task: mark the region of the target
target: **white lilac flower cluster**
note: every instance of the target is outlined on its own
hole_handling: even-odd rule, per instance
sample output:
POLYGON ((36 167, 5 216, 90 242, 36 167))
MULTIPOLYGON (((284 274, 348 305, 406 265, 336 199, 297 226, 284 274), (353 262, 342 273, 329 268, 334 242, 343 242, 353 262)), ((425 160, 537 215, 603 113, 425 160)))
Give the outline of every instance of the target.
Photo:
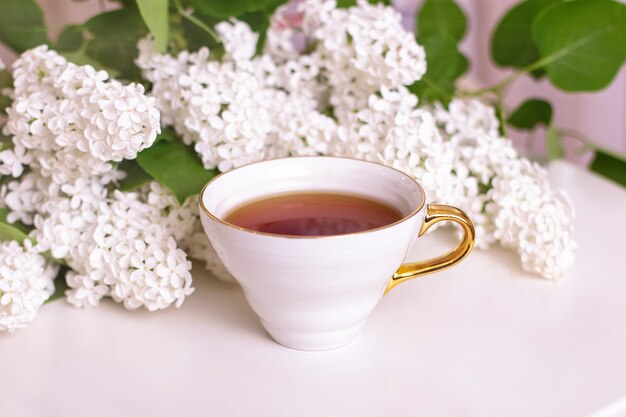
POLYGON ((54 291, 54 280, 58 270, 58 265, 49 262, 33 248, 29 240, 25 240, 23 247, 16 241, 0 242, 0 331, 7 330, 11 332, 17 329, 25 327, 35 316, 38 310, 54 291))
POLYGON ((563 193, 552 189, 547 180, 547 174, 542 167, 518 155, 510 140, 499 136, 498 131, 499 126, 494 109, 474 99, 454 99, 447 110, 440 106, 432 109, 441 137, 452 146, 454 157, 452 166, 454 190, 447 196, 446 201, 463 208, 473 220, 477 233, 477 245, 484 248, 495 242, 514 250, 519 254, 524 269, 547 278, 557 278, 573 263, 575 243, 573 235, 573 212, 570 202, 563 193))
POLYGON ((310 1, 305 4, 302 28, 303 33, 315 46, 315 51, 330 89, 329 103, 335 108, 335 114, 340 120, 348 118, 352 111, 367 106, 369 96, 377 93, 383 88, 396 88, 403 85, 409 85, 420 79, 426 71, 426 62, 424 49, 416 43, 414 36, 402 28, 400 14, 391 8, 381 4, 371 5, 361 1, 358 7, 343 9, 337 8, 335 2, 320 2, 310 1))
POLYGON ((190 197, 181 206, 172 193, 153 180, 141 190, 145 201, 152 207, 162 213, 158 223, 164 226, 165 230, 191 258, 201 261, 213 276, 225 281, 234 281, 232 277, 219 260, 204 232, 200 221, 198 205, 196 198, 190 197))
MULTIPOLYGON (((163 123, 174 127, 187 143, 193 143, 207 168, 217 167, 222 171, 253 161, 292 155, 344 155, 382 162, 410 173, 423 183, 432 200, 458 205, 469 213, 476 223, 478 248, 500 243, 519 252, 524 269, 551 279, 560 275, 573 261, 572 210, 566 199, 547 184, 545 172, 539 167, 519 157, 508 140, 499 136, 498 125, 493 109, 476 100, 454 100, 449 107, 420 105, 407 86, 420 79, 426 70, 426 56, 412 35, 402 28, 399 15, 391 8, 359 1, 355 7, 340 10, 333 1, 311 1, 302 2, 299 11, 290 6, 279 9, 272 19, 263 53, 253 56, 257 37, 244 23, 234 20, 220 23, 217 28, 227 53, 221 62, 212 59, 210 51, 205 48, 193 53, 184 52, 175 57, 154 52, 150 40, 142 41, 137 64, 151 83, 159 108, 164 112, 163 123)), ((205 250, 207 260, 212 256, 205 250)))
MULTIPOLYGON (((124 159, 134 159, 140 151, 153 144, 160 129, 160 116, 154 98, 149 98, 140 84, 124 85, 89 66, 76 66, 43 45, 24 53, 13 65, 14 88, 11 94, 13 101, 3 131, 11 140, 0 153, 0 205, 8 212, 6 219, 10 224, 19 221, 32 228, 29 236, 35 244, 26 248, 29 259, 42 259, 18 275, 7 270, 6 284, 30 293, 21 297, 26 301, 23 308, 17 302, 9 306, 16 316, 37 308, 49 296, 54 275, 42 274, 43 252, 68 266, 66 279, 70 289, 65 293, 69 302, 80 307, 95 307, 103 296, 109 296, 129 309, 143 306, 151 311, 179 304, 192 292, 191 263, 172 235, 173 226, 164 221, 169 215, 153 202, 151 191, 122 192, 115 189, 116 182, 126 175, 115 166, 124 159)), ((15 244, 2 250, 16 252, 15 244)), ((0 265, 0 270, 6 266, 12 265, 5 260, 0 265)), ((5 288, 0 288, 0 294, 9 294, 5 288)), ((16 319, 14 327, 25 320, 16 319)), ((2 295, 7 303, 12 298, 2 295)))
POLYGON ((7 109, 8 119, 3 133, 12 136, 14 160, 9 164, 12 176, 16 177, 23 173, 19 166, 28 166, 56 183, 61 184, 80 178, 95 176, 108 177, 113 169, 113 162, 134 158, 138 152, 152 144, 159 130, 159 113, 154 104, 154 100, 145 96, 143 87, 138 84, 124 85, 115 80, 107 80, 108 74, 103 71, 96 71, 92 66, 76 66, 45 46, 41 46, 23 54, 13 67, 14 86, 12 107, 7 109))

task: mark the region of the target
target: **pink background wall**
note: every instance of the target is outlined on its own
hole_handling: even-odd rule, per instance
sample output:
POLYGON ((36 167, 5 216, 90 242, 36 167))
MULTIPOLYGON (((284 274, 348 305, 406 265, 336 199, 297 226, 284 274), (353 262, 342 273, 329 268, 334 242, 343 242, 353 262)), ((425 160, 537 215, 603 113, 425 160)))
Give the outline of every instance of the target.
MULTIPOLYGON (((520 79, 509 92, 506 98, 507 105, 512 108, 530 96, 546 98, 554 104, 557 125, 577 130, 604 146, 626 155, 626 71, 623 67, 618 76, 609 88, 599 93, 591 94, 567 94, 557 91, 545 81, 537 82, 529 78, 520 79)), ((489 57, 489 43, 490 35, 499 17, 517 1, 513 0, 458 0, 469 17, 469 30, 462 44, 462 51, 469 56, 471 63, 468 82, 481 86, 490 85, 504 77, 508 72, 495 67, 489 57)), ((47 23, 51 30, 51 36, 56 36, 62 26, 68 23, 79 23, 102 9, 111 9, 114 4, 101 0, 74 1, 70 0, 38 0, 44 10, 47 23)), ((413 19, 420 0, 393 0, 396 7, 403 13, 407 27, 413 27, 413 19)), ((523 134, 514 135, 517 143, 523 149, 531 149, 533 154, 541 154, 543 146, 540 139, 544 136, 542 131, 535 135, 534 145, 530 147, 532 139, 523 134)), ((9 51, 0 46, 0 56, 6 61, 12 61, 9 51)), ((569 151, 568 156, 571 159, 581 159, 569 151)))

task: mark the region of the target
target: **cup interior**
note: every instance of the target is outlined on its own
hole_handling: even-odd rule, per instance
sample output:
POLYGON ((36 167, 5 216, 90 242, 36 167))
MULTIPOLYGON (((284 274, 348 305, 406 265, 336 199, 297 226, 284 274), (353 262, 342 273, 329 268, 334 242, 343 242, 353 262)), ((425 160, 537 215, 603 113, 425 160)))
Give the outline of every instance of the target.
POLYGON ((252 201, 281 194, 297 192, 319 192, 342 193, 361 196, 387 203, 400 211, 404 218, 421 209, 425 202, 425 195, 423 189, 412 177, 398 170, 372 162, 346 158, 321 157, 292 157, 259 162, 240 167, 220 175, 207 184, 201 193, 201 208, 210 215, 222 221, 235 208, 252 201))

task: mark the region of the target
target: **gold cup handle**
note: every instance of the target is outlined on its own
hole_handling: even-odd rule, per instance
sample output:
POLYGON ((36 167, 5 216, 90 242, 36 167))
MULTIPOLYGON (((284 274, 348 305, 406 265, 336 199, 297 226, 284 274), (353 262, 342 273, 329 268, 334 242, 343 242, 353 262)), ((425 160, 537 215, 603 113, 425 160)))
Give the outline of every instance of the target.
POLYGON ((441 256, 421 261, 401 265, 389 282, 385 290, 385 296, 393 288, 397 285, 408 280, 446 269, 462 261, 469 253, 472 249, 474 244, 475 232, 473 224, 466 214, 461 210, 453 206, 437 204, 429 204, 427 208, 427 214, 418 236, 422 236, 432 225, 441 221, 452 221, 457 223, 462 227, 463 235, 460 243, 452 250, 441 256))

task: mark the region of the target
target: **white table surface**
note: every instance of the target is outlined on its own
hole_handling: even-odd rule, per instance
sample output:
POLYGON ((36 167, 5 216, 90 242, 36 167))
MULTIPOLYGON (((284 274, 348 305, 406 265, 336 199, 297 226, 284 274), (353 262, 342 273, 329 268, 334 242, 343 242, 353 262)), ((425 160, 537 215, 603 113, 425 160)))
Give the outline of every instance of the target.
MULTIPOLYGON (((498 249, 475 251, 459 267, 401 285, 382 300, 357 341, 342 349, 326 352, 299 352, 275 344, 265 333, 237 286, 221 283, 198 269, 194 272, 196 292, 181 307, 154 313, 127 310, 110 301, 93 310, 76 310, 61 299, 43 307, 30 327, 14 334, 0 334, 0 417, 109 416, 469 416, 528 417, 626 416, 626 250, 626 191, 567 163, 550 166, 552 182, 568 191, 576 209, 577 261, 564 279, 554 283, 523 273, 514 254, 498 249)), ((440 231, 419 241, 412 253, 416 258, 453 244, 453 238, 440 231)))

